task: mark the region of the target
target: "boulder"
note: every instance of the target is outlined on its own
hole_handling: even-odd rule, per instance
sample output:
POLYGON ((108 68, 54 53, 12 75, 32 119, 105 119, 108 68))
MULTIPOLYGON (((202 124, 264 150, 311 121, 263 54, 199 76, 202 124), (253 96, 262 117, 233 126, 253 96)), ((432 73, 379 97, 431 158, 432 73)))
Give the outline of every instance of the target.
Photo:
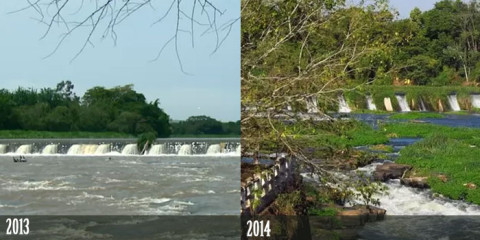
POLYGON ((441 181, 445 183, 446 181, 447 183, 448 179, 446 175, 441 174, 437 176, 441 181))
POLYGON ((343 211, 339 212, 338 216, 343 226, 351 227, 354 226, 363 226, 367 222, 371 222, 381 220, 383 220, 387 210, 378 207, 370 206, 366 207, 365 205, 356 205, 356 206, 349 208, 343 210, 343 211))
POLYGON ((386 181, 390 179, 397 179, 402 178, 405 171, 410 170, 412 166, 402 164, 390 163, 385 163, 385 164, 377 166, 373 175, 375 180, 384 181, 386 181))
POLYGON ((471 183, 467 183, 463 185, 470 189, 476 189, 477 187, 474 183, 470 182, 471 183))
POLYGON ((425 188, 429 188, 429 186, 427 182, 428 177, 412 177, 410 178, 402 178, 401 180, 401 184, 412 187, 424 189, 425 188))

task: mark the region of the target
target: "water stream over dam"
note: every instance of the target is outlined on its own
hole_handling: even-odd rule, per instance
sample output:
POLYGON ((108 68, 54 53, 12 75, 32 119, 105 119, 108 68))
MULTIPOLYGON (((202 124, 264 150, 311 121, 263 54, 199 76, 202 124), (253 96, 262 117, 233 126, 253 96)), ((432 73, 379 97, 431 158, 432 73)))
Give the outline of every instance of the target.
POLYGON ((111 215, 237 215, 239 210, 238 201, 240 174, 240 139, 222 139, 157 139, 148 152, 141 154, 134 139, 33 139, 0 140, 0 213, 10 215, 95 215, 100 214, 111 215), (28 162, 15 162, 11 159, 23 155, 28 162))
MULTIPOLYGON (((15 155, 36 154, 40 154, 44 155, 49 154, 81 155, 140 155, 142 150, 137 146, 135 139, 0 139, 0 154, 15 155)), ((235 155, 239 153, 240 149, 239 139, 232 138, 204 139, 189 139, 173 138, 171 139, 157 139, 150 149, 143 153, 143 155, 192 155, 215 154, 224 154, 235 155)))

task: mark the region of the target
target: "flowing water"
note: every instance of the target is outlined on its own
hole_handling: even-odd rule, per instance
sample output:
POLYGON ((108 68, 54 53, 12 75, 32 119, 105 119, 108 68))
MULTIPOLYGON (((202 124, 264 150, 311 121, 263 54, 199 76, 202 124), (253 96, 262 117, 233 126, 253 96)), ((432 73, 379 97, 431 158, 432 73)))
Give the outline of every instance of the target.
POLYGON ((480 108, 480 94, 473 94, 471 95, 472 107, 475 108, 480 108))
POLYGON ((405 95, 400 95, 399 94, 395 95, 396 98, 400 107, 402 112, 410 112, 411 110, 407 102, 405 95))
POLYGON ((428 111, 424 102, 422 98, 419 98, 419 110, 422 111, 428 111))
POLYGON ((340 95, 338 96, 339 108, 338 112, 341 113, 350 113, 351 111, 351 110, 346 101, 343 95, 340 95))
POLYGON ((236 215, 240 209, 238 202, 240 176, 239 151, 240 147, 238 139, 190 139, 156 140, 162 143, 154 144, 148 153, 139 156, 137 146, 129 140, 113 140, 109 143, 99 139, 95 145, 91 140, 60 140, 0 140, 0 204, 0 213, 8 215, 136 215, 236 215), (24 156, 28 162, 13 162, 20 155, 24 156))
POLYGON ((457 95, 451 94, 452 95, 448 95, 447 97, 449 105, 452 111, 459 111, 461 110, 457 100, 457 95))
POLYGON ((149 214, 155 215, 174 214, 238 214, 239 210, 238 199, 238 184, 240 180, 239 156, 225 155, 205 156, 163 156, 159 157, 143 156, 81 156, 49 155, 45 156, 40 154, 27 156, 28 163, 14 163, 11 156, 6 155, 0 156, 0 210, 1 214, 54 215, 99 214, 99 208, 102 214, 108 215, 149 214))
POLYGON ((318 112, 317 103, 317 98, 315 96, 311 96, 313 97, 310 97, 305 100, 306 102, 307 108, 307 112, 310 113, 316 113, 318 112))
POLYGON ((366 97, 367 101, 367 104, 368 110, 372 110, 373 111, 377 110, 377 108, 375 104, 371 95, 367 95, 366 97))

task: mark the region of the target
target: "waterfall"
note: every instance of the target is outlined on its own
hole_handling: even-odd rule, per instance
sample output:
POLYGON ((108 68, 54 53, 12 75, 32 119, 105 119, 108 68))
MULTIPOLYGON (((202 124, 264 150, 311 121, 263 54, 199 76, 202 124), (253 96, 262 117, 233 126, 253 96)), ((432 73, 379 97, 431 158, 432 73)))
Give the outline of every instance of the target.
POLYGON ((7 145, 4 144, 0 144, 0 154, 5 154, 7 151, 7 145))
POLYGON ((137 144, 128 144, 123 148, 122 153, 122 154, 127 155, 139 154, 137 146, 137 144))
POLYGON ((424 102, 422 98, 419 98, 419 110, 422 111, 427 111, 427 109, 424 102))
POLYGON ((317 98, 314 96, 310 97, 309 96, 306 100, 307 108, 307 112, 310 113, 318 113, 317 102, 317 98))
POLYGON ((288 111, 292 111, 292 108, 290 104, 287 104, 286 109, 288 111))
POLYGON ((75 144, 71 146, 67 152, 68 155, 71 155, 82 154, 81 149, 81 145, 79 144, 75 144))
POLYGON ((178 152, 178 155, 191 155, 192 153, 191 145, 189 144, 184 144, 184 146, 183 144, 178 152))
POLYGON ((166 153, 166 149, 165 144, 155 144, 157 145, 152 145, 152 146, 148 154, 149 155, 158 155, 166 153))
POLYGON ((472 107, 475 108, 480 108, 480 94, 473 94, 471 95, 472 107))
POLYGON ((21 145, 16 151, 15 153, 18 154, 27 154, 32 153, 32 145, 30 144, 24 144, 26 145, 21 145))
POLYGON ((56 154, 58 149, 58 145, 56 144, 50 144, 46 146, 45 146, 43 150, 42 149, 42 154, 56 154))
POLYGON ((221 153, 221 149, 220 144, 214 144, 209 146, 206 154, 208 155, 211 154, 216 154, 221 153))
POLYGON ((80 155, 84 154, 91 155, 96 154, 99 145, 95 144, 75 144, 71 146, 67 152, 68 155, 80 155))
POLYGON ((111 150, 111 145, 109 144, 100 144, 102 145, 98 146, 95 152, 95 154, 105 154, 110 152, 111 150))
POLYGON ((461 110, 458 103, 456 94, 451 94, 447 96, 448 101, 450 106, 453 112, 454 111, 459 111, 461 110))
POLYGON ((241 155, 241 145, 238 145, 236 149, 236 153, 239 155, 241 155))
POLYGON ((373 111, 377 110, 377 108, 375 104, 371 95, 367 95, 366 97, 367 101, 367 105, 368 109, 373 111))
POLYGON ((351 110, 346 101, 343 95, 340 95, 338 96, 339 108, 338 112, 343 113, 350 113, 351 111, 351 110))
POLYGON ((397 100, 402 112, 409 112, 411 111, 409 107, 407 102, 406 97, 405 95, 396 94, 395 96, 397 100))

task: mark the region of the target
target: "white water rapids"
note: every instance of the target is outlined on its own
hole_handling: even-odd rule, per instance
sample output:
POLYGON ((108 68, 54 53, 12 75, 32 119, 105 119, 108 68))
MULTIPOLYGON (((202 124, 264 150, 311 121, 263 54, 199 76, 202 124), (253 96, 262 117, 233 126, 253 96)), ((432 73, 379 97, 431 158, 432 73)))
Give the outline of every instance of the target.
MULTIPOLYGON (((388 187, 388 194, 374 195, 374 197, 380 199, 380 208, 387 210, 387 215, 480 215, 480 206, 459 200, 453 200, 440 196, 433 196, 432 190, 426 189, 418 189, 401 185, 399 178, 394 180, 390 180, 382 184, 388 187)), ((374 171, 377 165, 384 164, 376 162, 356 170, 365 172, 367 175, 371 175, 374 171)))
POLYGON ((450 107, 452 110, 453 111, 459 111, 461 110, 457 100, 457 95, 453 94, 449 95, 447 97, 450 107))
POLYGON ((407 102, 406 97, 405 95, 395 95, 396 98, 400 107, 402 112, 409 112, 411 111, 410 107, 409 107, 407 102))
POLYGON ((375 104, 371 95, 367 95, 366 97, 367 101, 367 105, 368 109, 373 111, 377 110, 377 108, 375 104))
POLYGON ((350 113, 351 111, 351 110, 346 101, 343 95, 340 95, 338 96, 339 108, 338 112, 341 113, 350 113))

